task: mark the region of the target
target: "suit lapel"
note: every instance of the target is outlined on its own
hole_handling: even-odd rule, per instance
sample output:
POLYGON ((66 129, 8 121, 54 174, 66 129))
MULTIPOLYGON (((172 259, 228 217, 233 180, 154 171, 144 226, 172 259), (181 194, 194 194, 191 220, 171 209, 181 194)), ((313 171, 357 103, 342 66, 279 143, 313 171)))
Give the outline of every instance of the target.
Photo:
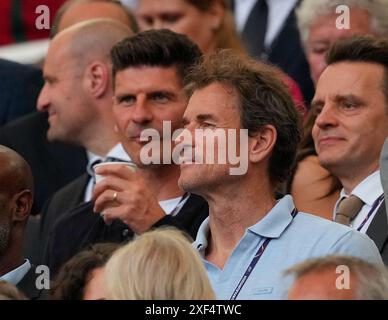
POLYGON ((388 235, 388 225, 386 208, 385 199, 380 206, 373 219, 366 233, 375 243, 381 253, 384 249, 385 245, 388 235))

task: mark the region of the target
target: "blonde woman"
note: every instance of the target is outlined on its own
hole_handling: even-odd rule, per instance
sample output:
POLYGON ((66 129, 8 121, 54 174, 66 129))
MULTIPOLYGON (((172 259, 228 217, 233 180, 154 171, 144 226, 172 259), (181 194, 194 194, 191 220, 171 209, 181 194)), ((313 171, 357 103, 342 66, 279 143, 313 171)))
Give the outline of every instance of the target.
POLYGON ((199 256, 183 233, 175 229, 169 228, 161 228, 144 234, 115 252, 108 262, 105 269, 107 294, 107 299, 118 300, 201 300, 216 299, 213 290, 207 277, 205 269, 199 256))

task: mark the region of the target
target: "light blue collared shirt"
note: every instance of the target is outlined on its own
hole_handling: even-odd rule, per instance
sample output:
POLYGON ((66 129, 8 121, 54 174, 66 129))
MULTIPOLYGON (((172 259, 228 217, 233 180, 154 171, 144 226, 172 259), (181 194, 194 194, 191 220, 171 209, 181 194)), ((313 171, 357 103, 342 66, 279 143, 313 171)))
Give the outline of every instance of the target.
POLYGON ((299 212, 293 220, 291 214, 295 206, 291 196, 285 195, 264 218, 254 225, 248 228, 228 259, 222 270, 204 259, 205 250, 208 244, 207 237, 209 233, 209 217, 204 221, 199 229, 196 240, 193 244, 199 251, 202 256, 210 281, 218 299, 230 299, 234 291, 260 246, 267 237, 272 239, 236 299, 285 299, 292 279, 283 276, 284 271, 298 263, 308 259, 334 254, 358 257, 372 263, 383 265, 378 249, 369 237, 346 226, 329 221, 316 216, 299 212))
POLYGON ((14 285, 17 285, 29 271, 31 267, 31 265, 28 259, 26 259, 24 263, 20 266, 4 275, 0 277, 0 280, 2 280, 10 283, 14 285))

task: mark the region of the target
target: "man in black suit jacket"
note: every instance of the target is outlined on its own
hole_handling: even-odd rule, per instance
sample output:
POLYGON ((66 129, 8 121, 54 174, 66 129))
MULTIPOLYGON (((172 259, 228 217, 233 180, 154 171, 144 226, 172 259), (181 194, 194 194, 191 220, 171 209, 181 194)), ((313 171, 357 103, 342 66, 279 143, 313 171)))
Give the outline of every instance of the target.
MULTIPOLYGON (((42 292, 42 288, 35 282, 38 275, 35 268, 23 254, 23 238, 27 221, 31 210, 33 198, 33 179, 30 167, 26 161, 18 154, 14 151, 4 146, 0 146, 0 199, 2 211, 0 209, 0 280, 4 280, 18 286, 25 294, 28 298, 33 299, 39 298, 42 292)), ((49 286, 49 278, 45 284, 49 286)))
MULTIPOLYGON (((70 257, 89 244, 108 241, 120 242, 130 240, 134 234, 140 234, 151 228, 166 225, 172 225, 185 230, 194 238, 200 224, 208 214, 207 203, 200 197, 184 193, 178 188, 179 167, 171 162, 171 154, 167 156, 170 160, 165 163, 158 157, 159 164, 144 162, 141 156, 145 142, 140 140, 141 130, 152 129, 163 135, 162 123, 169 122, 172 126, 172 132, 181 126, 181 119, 188 100, 183 93, 183 77, 187 71, 201 56, 198 47, 186 37, 166 30, 142 32, 115 45, 111 52, 115 87, 115 103, 113 108, 121 143, 137 167, 135 173, 126 166, 106 165, 99 174, 107 177, 95 185, 93 196, 94 202, 86 202, 63 214, 53 228, 43 228, 49 235, 44 259, 54 273, 70 257)), ((82 190, 80 178, 72 187, 62 191, 62 201, 69 197, 72 189, 82 190)), ((172 137, 168 137, 160 139, 160 144, 170 151, 172 147, 166 141, 172 137)), ((60 208, 60 202, 57 198, 55 207, 60 208)))
POLYGON ((231 1, 231 7, 235 14, 236 23, 248 52, 254 57, 260 58, 271 63, 276 65, 297 82, 302 92, 306 102, 310 102, 314 92, 314 88, 313 83, 310 77, 309 68, 301 43, 296 19, 295 10, 299 3, 297 0, 290 1, 268 0, 249 0, 252 4, 252 8, 245 20, 242 7, 247 6, 247 2, 231 1), (275 24, 279 26, 277 32, 273 32, 275 24), (279 14, 275 15, 269 13, 276 10, 279 14), (275 35, 269 38, 268 34, 275 35), (284 19, 279 23, 278 19, 284 19), (282 12, 288 13, 286 16, 282 12))
POLYGON ((49 142, 46 135, 48 130, 47 113, 41 113, 36 112, 22 117, 9 123, 0 129, 0 144, 4 145, 14 150, 24 157, 31 167, 34 177, 34 188, 35 192, 33 208, 31 213, 35 215, 41 212, 44 202, 56 191, 82 174, 86 165, 86 154, 83 148, 79 147, 66 145, 62 143, 49 142))
POLYGON ((388 260, 385 253, 388 234, 388 223, 384 193, 380 178, 379 159, 384 142, 388 134, 388 104, 386 99, 387 87, 380 84, 385 83, 388 69, 388 41, 376 39, 369 36, 361 36, 342 40, 335 43, 328 52, 327 61, 328 65, 319 78, 312 107, 319 111, 312 132, 316 149, 321 165, 338 178, 343 186, 339 199, 335 207, 335 221, 349 225, 360 232, 365 233, 373 240, 383 255, 384 262, 388 265, 388 260))
POLYGON ((36 101, 41 88, 43 85, 42 71, 35 67, 1 59, 0 60, 0 127, 12 120, 35 111, 36 101))

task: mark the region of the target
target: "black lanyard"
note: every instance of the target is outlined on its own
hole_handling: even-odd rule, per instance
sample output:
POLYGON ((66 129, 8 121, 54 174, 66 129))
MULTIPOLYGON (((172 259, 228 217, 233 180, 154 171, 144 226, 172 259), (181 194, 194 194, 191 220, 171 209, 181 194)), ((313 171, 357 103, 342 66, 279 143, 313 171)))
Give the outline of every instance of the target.
MULTIPOLYGON (((236 299, 249 277, 255 267, 257 263, 260 259, 266 249, 268 245, 271 240, 271 238, 264 238, 264 240, 262 244, 256 254, 247 268, 243 276, 239 282, 232 295, 230 299, 231 300, 236 300, 236 299)), ((291 213, 292 219, 297 215, 298 211, 295 207, 291 213)))
POLYGON ((384 193, 378 197, 372 205, 372 207, 368 213, 366 217, 361 224, 357 229, 357 231, 360 231, 365 224, 369 219, 372 214, 381 203, 384 199, 384 193))

